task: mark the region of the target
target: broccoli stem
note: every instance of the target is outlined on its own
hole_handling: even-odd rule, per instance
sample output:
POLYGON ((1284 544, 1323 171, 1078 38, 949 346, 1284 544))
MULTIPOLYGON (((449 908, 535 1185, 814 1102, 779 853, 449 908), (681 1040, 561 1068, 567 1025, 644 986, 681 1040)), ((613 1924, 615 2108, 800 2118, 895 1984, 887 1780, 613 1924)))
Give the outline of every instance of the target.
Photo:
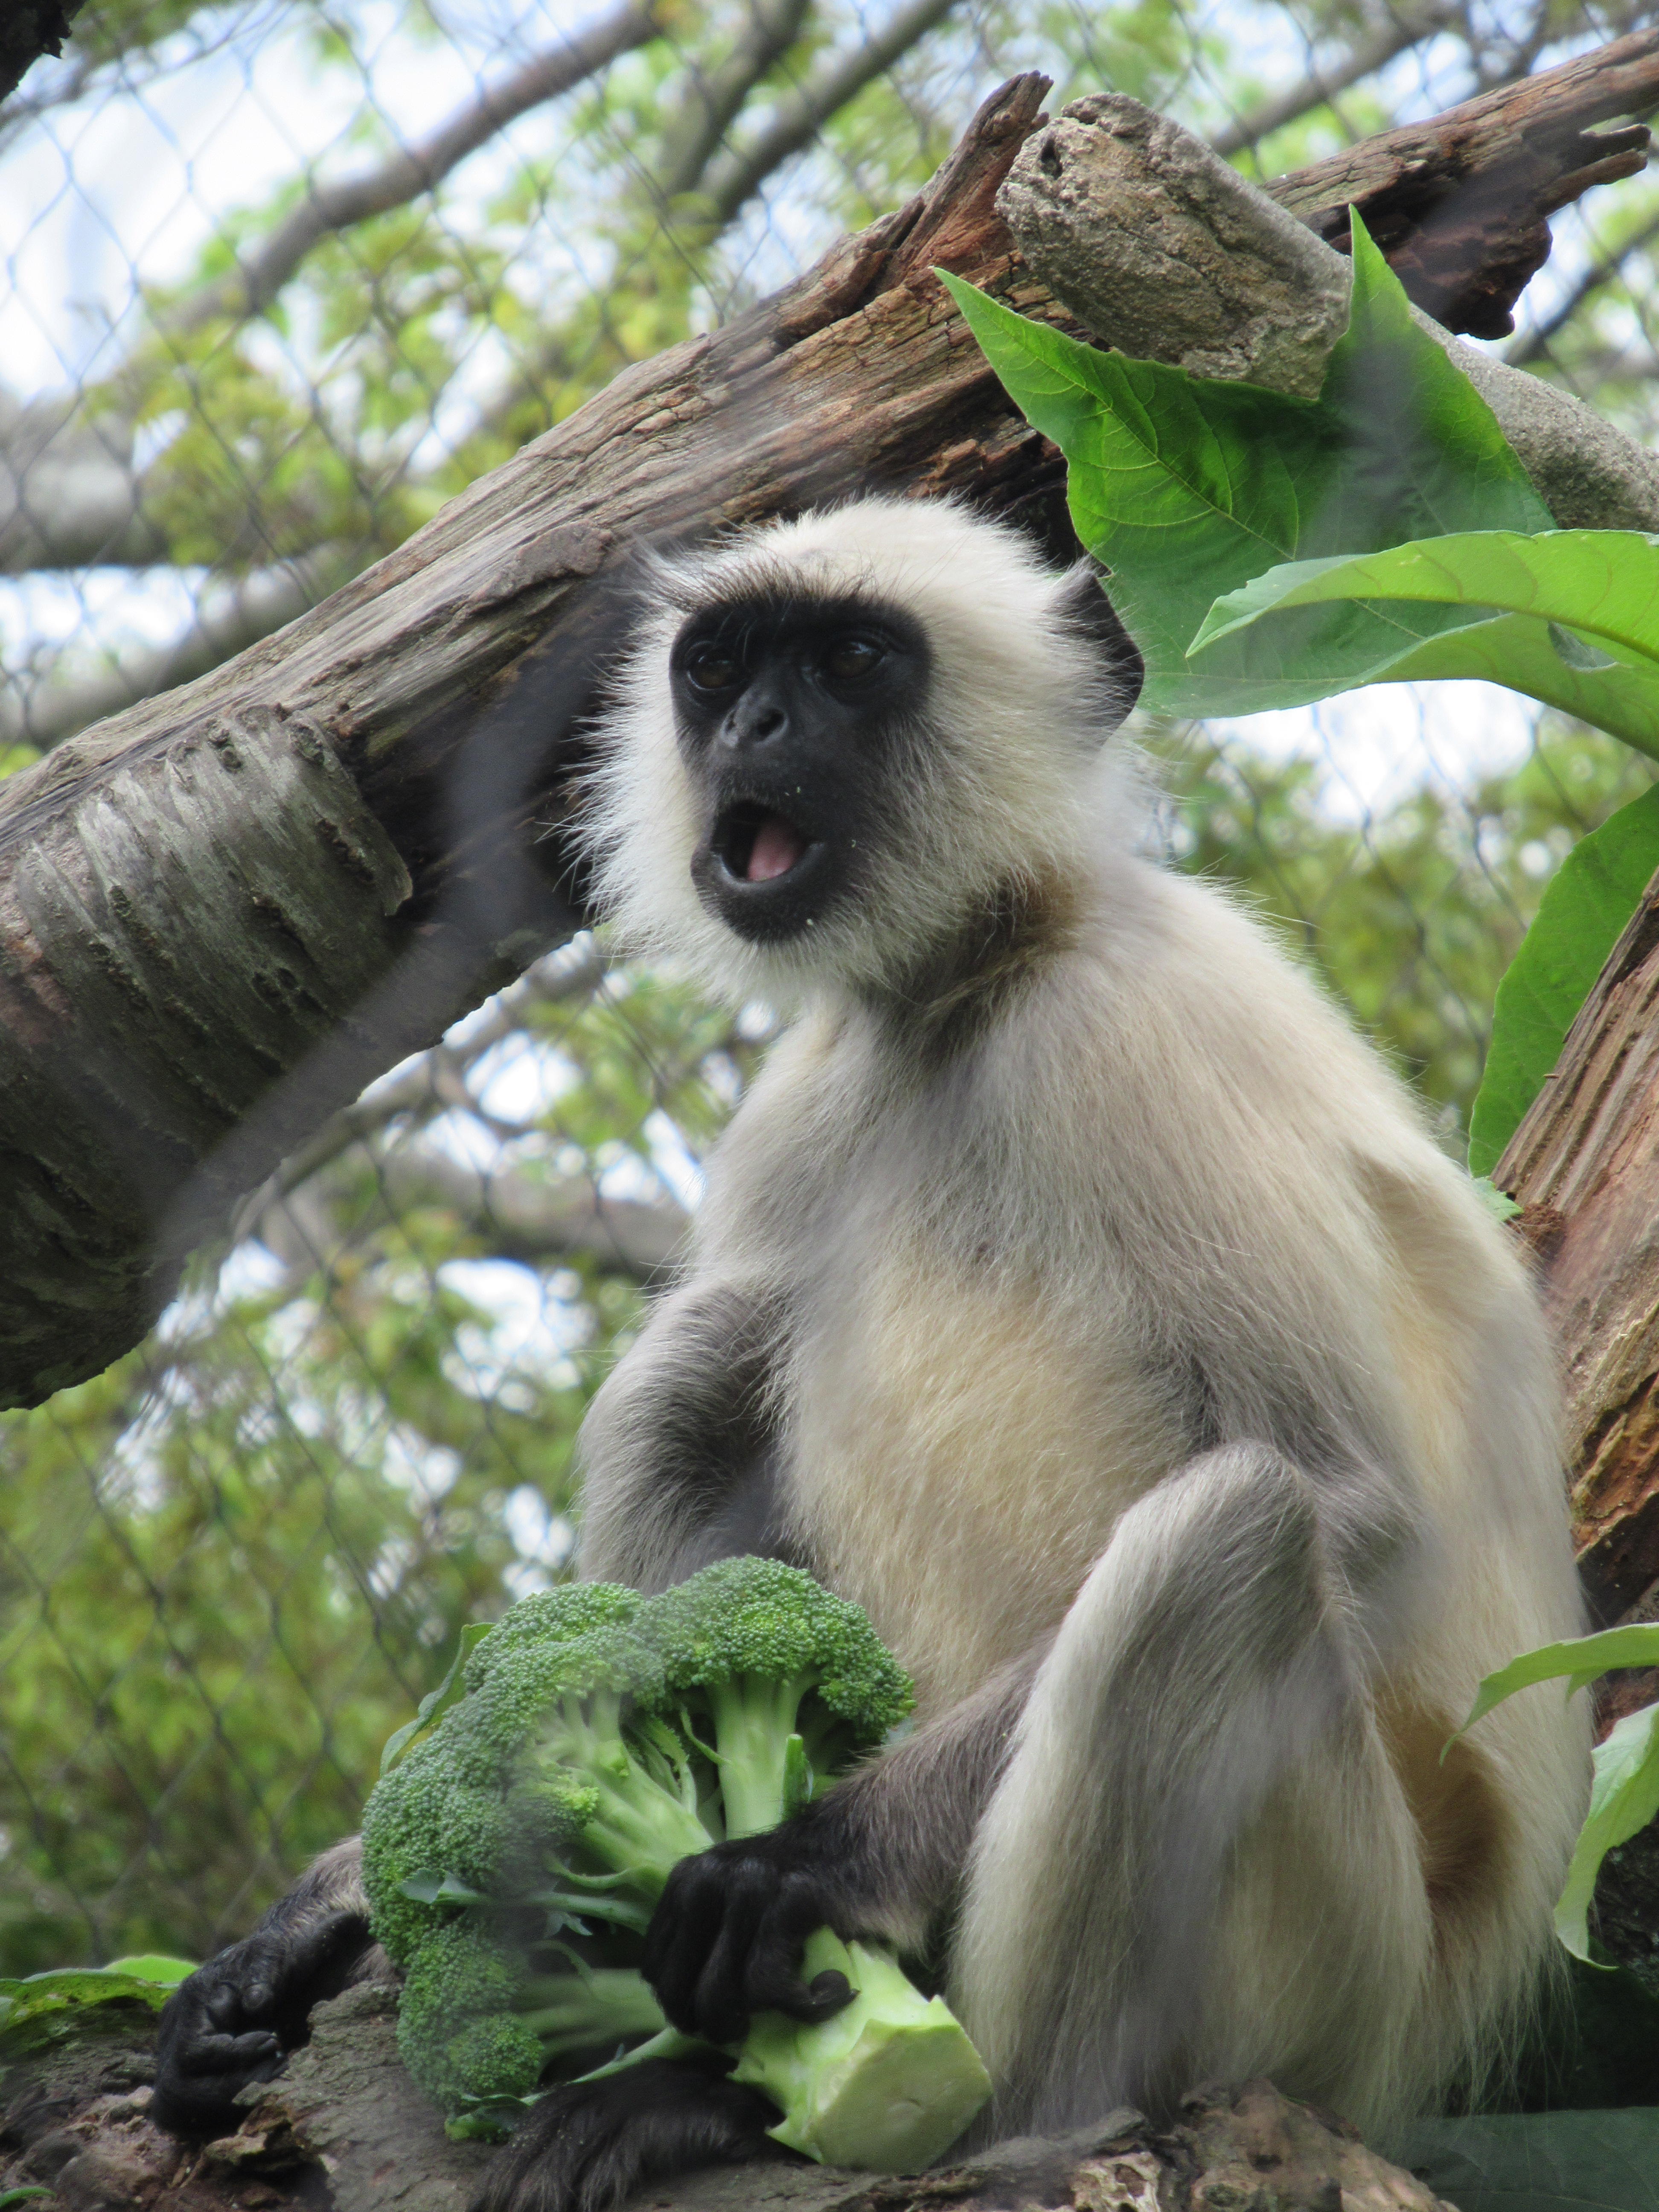
POLYGON ((654 1900, 676 1863, 708 1848, 713 1838, 696 1814, 694 1792, 668 1787, 634 1755, 621 1731, 621 1696, 603 1692, 562 1702, 558 1723, 540 1746, 542 1757, 577 1773, 598 1792, 599 1803, 592 1818, 582 1824, 578 1848, 601 1861, 608 1870, 628 1874, 634 1886, 654 1900))
POLYGON ((726 1836, 754 1834, 776 1826, 793 1807, 799 1788, 792 1786, 790 1744, 796 1738, 799 1705, 812 1681, 806 1675, 772 1681, 758 1676, 745 1676, 709 1686, 706 1692, 712 1716, 726 1836))
POLYGON ((758 2087, 782 2109, 784 2119, 769 2131, 775 2140, 824 2163, 892 2172, 914 2172, 927 2166, 956 2140, 988 2098, 992 2084, 975 2050, 941 1998, 924 1999, 884 1948, 842 1942, 823 1928, 806 1942, 803 1973, 808 1980, 829 1967, 843 1972, 856 1990, 853 2002, 827 2021, 805 2026, 773 2011, 756 2016, 731 2078, 758 2087))
POLYGON ((514 2008, 524 2025, 538 2038, 549 2059, 605 2045, 613 2045, 634 2038, 659 2036, 667 2025, 660 2008, 642 1977, 633 1969, 599 1967, 527 1978, 514 1999, 514 2008))
POLYGON ((592 1819, 584 1826, 580 1837, 580 1849, 604 1860, 608 1867, 629 1873, 635 1887, 653 1899, 659 1895, 673 1867, 681 1860, 708 1849, 714 1839, 693 1812, 650 1779, 632 1762, 622 1774, 595 1765, 587 1773, 598 1791, 599 1802, 592 1819))

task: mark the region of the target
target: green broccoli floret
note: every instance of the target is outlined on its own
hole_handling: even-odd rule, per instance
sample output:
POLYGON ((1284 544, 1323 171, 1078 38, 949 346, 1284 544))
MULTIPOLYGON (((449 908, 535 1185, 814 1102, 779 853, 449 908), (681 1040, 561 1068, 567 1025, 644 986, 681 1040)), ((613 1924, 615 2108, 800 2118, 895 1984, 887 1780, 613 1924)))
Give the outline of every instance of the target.
POLYGON ((413 2079, 438 2102, 452 2107, 465 2100, 527 2099, 547 2066, 577 2054, 609 2055, 619 2044, 662 2033, 666 2022, 653 1996, 637 1971, 592 1967, 574 1960, 564 1972, 526 1974, 520 1957, 487 1918, 470 1911, 434 1930, 416 1953, 407 1975, 399 2007, 398 2038, 400 2054, 413 2079))
POLYGON ((632 1626, 659 1651, 671 1702, 688 1714, 693 1735, 708 1738, 717 1762, 726 1833, 738 1837, 772 1827, 860 1752, 874 1747, 909 1712, 912 1686, 860 1607, 831 1594, 805 1572, 774 1559, 746 1556, 717 1563, 647 1604, 632 1626))
POLYGON ((626 1622, 637 1612, 642 1601, 638 1591, 619 1585, 579 1582, 532 1594, 518 1601, 475 1648, 466 1662, 464 1678, 467 1691, 477 1691, 501 1657, 526 1645, 542 1645, 568 1640, 598 1629, 626 1622))
POLYGON ((659 1896, 674 1865, 716 1839, 698 1816, 696 1778, 690 1749, 664 1717, 667 1697, 660 1657, 626 1625, 615 1625, 552 1647, 526 1644, 501 1658, 479 1694, 504 1736, 514 1734, 523 1747, 515 1790, 544 1835, 550 1870, 609 1879, 622 1877, 646 1900, 659 1896))

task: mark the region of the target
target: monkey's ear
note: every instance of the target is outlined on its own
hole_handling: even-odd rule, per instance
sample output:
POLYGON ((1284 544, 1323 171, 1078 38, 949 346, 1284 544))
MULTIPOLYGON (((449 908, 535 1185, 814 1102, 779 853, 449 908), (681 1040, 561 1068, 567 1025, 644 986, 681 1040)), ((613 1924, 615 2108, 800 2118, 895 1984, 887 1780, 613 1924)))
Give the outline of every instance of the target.
POLYGON ((1087 556, 1074 564, 1065 579, 1058 609, 1070 627, 1096 648, 1121 698, 1121 716, 1127 716, 1137 700, 1145 680, 1145 665, 1140 653, 1112 606, 1103 585, 1104 572, 1087 556))

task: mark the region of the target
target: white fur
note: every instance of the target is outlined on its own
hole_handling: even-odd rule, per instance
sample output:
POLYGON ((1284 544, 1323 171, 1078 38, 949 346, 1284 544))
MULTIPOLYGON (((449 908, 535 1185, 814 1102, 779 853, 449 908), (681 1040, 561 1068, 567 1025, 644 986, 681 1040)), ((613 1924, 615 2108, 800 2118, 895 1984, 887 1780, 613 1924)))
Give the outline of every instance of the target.
MULTIPOLYGON (((1263 2073, 1372 2127, 1432 2103, 1457 2075, 1497 2062, 1552 1954, 1550 1921, 1588 1778, 1583 1717, 1547 1686, 1510 1701, 1441 1768, 1437 1753, 1487 1670, 1580 1625, 1559 1462, 1553 1364, 1523 1265, 1386 1067, 1251 920, 1213 888, 1138 858, 1133 789, 1097 747, 1108 711, 1085 647, 1054 615, 1059 584, 1015 538, 947 507, 878 501, 757 533, 680 574, 679 600, 786 568, 896 600, 926 625, 938 659, 936 776, 901 802, 875 892, 800 948, 757 953, 703 910, 687 874, 693 819, 667 702, 665 661, 681 609, 666 611, 630 666, 593 802, 604 895, 631 946, 684 962, 733 995, 800 998, 805 1007, 717 1148, 684 1286, 659 1310, 589 1416, 585 1571, 633 1580, 671 1574, 679 1536, 648 1449, 661 1397, 698 1383, 690 1317, 723 1299, 765 1335, 789 1525, 828 1581, 860 1601, 917 1680, 924 1723, 1054 1637, 973 1850, 950 1989, 999 2080, 998 2125, 1063 2124, 1207 2074, 1263 2073), (1058 893, 1064 927, 978 1042, 942 1073, 908 1058, 888 991, 908 951, 941 938, 1009 876, 1058 893), (1175 1804, 1215 1825, 1216 1884, 1194 1979, 1156 1939, 1175 1804), (1186 1640, 1152 1679, 1145 1656, 1172 1620, 1186 1640), (1193 1456, 1200 1417, 1227 1449, 1193 1456), (1265 1630, 1228 1626, 1261 1598, 1265 1630)), ((915 1932, 897 1899, 890 1933, 915 1932)))

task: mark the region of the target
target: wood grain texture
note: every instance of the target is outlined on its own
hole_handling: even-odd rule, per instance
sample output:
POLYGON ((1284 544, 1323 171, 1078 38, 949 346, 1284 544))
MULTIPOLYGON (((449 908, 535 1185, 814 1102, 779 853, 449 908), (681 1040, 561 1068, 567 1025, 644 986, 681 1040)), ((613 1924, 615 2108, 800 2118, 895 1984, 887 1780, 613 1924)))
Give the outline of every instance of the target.
POLYGON ((1567 1036, 1558 1064, 1494 1171, 1493 1181, 1524 1207, 1519 1226, 1538 1255, 1565 1371, 1574 1517, 1584 1579, 1603 1620, 1659 1617, 1659 876, 1654 878, 1567 1036))

